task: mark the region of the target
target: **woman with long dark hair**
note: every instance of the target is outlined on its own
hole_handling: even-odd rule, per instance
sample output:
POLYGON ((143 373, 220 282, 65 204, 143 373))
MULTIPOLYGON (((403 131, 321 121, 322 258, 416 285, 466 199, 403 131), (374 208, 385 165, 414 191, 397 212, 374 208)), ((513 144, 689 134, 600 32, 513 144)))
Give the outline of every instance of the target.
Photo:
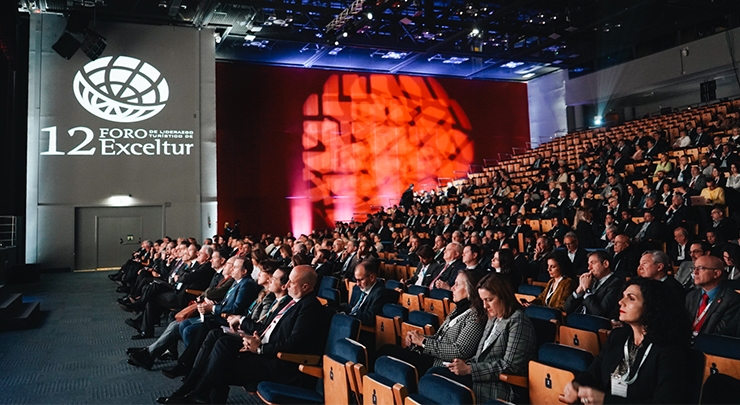
POLYGON ((453 301, 456 305, 455 309, 450 313, 436 332, 431 335, 424 335, 417 331, 410 331, 407 335, 402 337, 409 347, 405 349, 397 345, 386 345, 377 350, 377 356, 387 355, 401 359, 415 366, 420 374, 425 373, 430 367, 439 366, 456 358, 468 358, 474 355, 482 334, 486 316, 476 286, 483 276, 479 271, 464 270, 458 273, 455 283, 452 287, 453 301))
POLYGON ((623 402, 636 403, 685 403, 689 375, 687 355, 691 331, 689 315, 682 304, 662 281, 634 277, 629 281, 620 301, 619 321, 626 326, 612 330, 607 342, 589 368, 566 386, 564 392, 565 400, 569 403, 579 402, 589 405, 623 402))

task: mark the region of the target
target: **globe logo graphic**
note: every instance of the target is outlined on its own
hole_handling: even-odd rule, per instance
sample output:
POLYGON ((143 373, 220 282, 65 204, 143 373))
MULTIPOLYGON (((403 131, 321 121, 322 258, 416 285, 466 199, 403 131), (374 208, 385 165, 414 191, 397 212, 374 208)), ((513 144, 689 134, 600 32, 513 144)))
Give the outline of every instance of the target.
POLYGON ((109 56, 97 59, 86 64, 74 77, 73 86, 75 96, 82 107, 92 114, 104 120, 122 123, 131 123, 143 121, 156 115, 164 108, 169 96, 169 88, 167 82, 158 70, 151 65, 135 58, 124 56, 113 57, 109 56))

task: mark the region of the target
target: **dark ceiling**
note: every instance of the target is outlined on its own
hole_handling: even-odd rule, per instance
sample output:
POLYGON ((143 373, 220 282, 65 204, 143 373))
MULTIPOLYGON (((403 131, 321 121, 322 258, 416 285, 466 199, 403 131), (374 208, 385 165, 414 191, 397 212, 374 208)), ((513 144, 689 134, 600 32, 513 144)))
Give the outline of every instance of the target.
POLYGON ((58 13, 106 20, 215 29, 217 59, 273 65, 497 80, 524 81, 561 69, 567 69, 571 78, 657 52, 738 26, 740 21, 740 0, 519 0, 515 1, 423 0, 231 0, 19 0, 20 11, 58 13))

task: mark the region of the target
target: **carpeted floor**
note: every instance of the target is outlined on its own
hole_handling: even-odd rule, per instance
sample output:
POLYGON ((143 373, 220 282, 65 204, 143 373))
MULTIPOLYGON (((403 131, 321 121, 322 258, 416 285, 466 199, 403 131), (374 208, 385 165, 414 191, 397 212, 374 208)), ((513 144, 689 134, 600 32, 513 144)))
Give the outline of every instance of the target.
MULTIPOLYGON (((5 292, 23 292, 25 301, 40 301, 45 318, 39 328, 19 331, 0 332, 0 404, 154 404, 157 397, 168 395, 179 387, 180 381, 167 378, 158 371, 175 365, 174 361, 165 362, 157 361, 152 372, 127 364, 126 348, 149 345, 153 340, 129 340, 136 331, 123 323, 130 315, 119 308, 115 300, 123 294, 115 293, 116 285, 106 278, 109 272, 42 274, 41 281, 34 284, 7 286, 5 292)), ((246 393, 242 388, 232 387, 228 402, 238 404, 262 404, 257 396, 246 393)), ((164 327, 158 327, 154 336, 159 336, 164 327)))

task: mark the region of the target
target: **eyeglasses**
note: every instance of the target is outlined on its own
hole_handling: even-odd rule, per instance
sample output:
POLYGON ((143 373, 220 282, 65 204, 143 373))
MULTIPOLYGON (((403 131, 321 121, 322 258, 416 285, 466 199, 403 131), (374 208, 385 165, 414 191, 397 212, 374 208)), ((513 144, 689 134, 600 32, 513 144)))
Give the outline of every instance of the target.
POLYGON ((695 266, 694 269, 694 271, 709 270, 724 270, 721 268, 715 268, 700 266, 695 266))

